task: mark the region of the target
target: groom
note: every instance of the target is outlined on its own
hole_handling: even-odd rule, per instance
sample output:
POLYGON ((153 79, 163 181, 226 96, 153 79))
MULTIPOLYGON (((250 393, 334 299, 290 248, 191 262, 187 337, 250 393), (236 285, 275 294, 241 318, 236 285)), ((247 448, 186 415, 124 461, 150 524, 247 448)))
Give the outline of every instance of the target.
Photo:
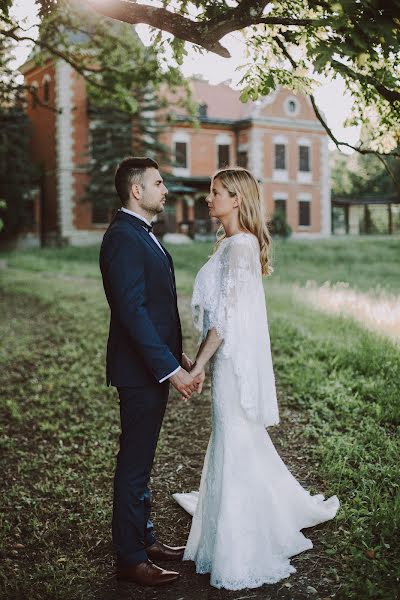
POLYGON ((111 314, 107 353, 107 383, 117 387, 120 404, 121 434, 115 474, 112 528, 113 542, 117 557, 117 576, 145 586, 156 586, 172 582, 179 577, 179 573, 162 569, 151 561, 183 559, 184 547, 170 547, 156 540, 152 521, 150 520, 151 494, 148 486, 158 438, 167 403, 170 382, 186 400, 202 385, 188 373, 193 364, 182 351, 182 336, 177 304, 174 270, 171 256, 152 233, 151 219, 163 211, 168 191, 159 172, 157 163, 149 158, 128 157, 122 161, 116 171, 115 186, 122 205, 105 233, 100 252, 100 265, 104 288, 111 314))

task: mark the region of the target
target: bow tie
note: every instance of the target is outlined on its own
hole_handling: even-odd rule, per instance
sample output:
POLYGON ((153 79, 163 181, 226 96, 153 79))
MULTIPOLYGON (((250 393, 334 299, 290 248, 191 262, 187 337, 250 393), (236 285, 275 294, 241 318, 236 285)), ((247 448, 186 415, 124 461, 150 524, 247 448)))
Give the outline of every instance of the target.
POLYGON ((143 220, 143 223, 141 223, 144 228, 150 233, 152 231, 153 227, 153 226, 151 223, 150 225, 146 223, 143 220))

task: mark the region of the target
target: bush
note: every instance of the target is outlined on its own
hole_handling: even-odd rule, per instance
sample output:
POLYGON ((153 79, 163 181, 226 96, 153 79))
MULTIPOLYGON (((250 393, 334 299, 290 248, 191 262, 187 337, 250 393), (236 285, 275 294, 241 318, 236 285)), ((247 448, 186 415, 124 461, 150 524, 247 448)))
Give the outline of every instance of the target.
POLYGON ((271 219, 269 223, 269 227, 272 234, 274 236, 280 237, 285 239, 289 237, 292 233, 292 229, 288 223, 287 224, 286 215, 280 210, 274 212, 271 219))

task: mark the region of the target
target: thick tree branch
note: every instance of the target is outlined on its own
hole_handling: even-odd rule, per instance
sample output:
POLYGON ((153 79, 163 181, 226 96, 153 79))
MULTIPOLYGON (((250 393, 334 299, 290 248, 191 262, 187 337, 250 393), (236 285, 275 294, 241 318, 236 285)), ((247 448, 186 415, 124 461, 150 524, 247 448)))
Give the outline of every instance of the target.
POLYGON ((85 0, 89 5, 98 12, 108 17, 132 24, 143 23, 158 29, 168 32, 177 37, 201 46, 208 50, 226 58, 230 57, 229 51, 219 43, 219 38, 208 35, 211 26, 211 22, 197 22, 163 8, 158 8, 146 5, 141 5, 134 3, 129 0, 85 0))
POLYGON ((296 26, 306 26, 325 27, 329 26, 328 20, 324 19, 315 19, 307 18, 299 19, 295 18, 275 17, 264 17, 259 19, 258 23, 262 24, 273 25, 296 26))
POLYGON ((400 153, 396 151, 391 152, 383 154, 373 150, 365 148, 361 146, 355 146, 350 144, 346 142, 342 142, 338 140, 328 126, 322 116, 316 103, 314 96, 312 95, 313 94, 309 95, 315 114, 329 136, 335 144, 340 151, 340 146, 344 146, 354 150, 362 154, 373 154, 379 157, 388 156, 392 156, 400 158, 400 153))
MULTIPOLYGON (((229 7, 212 19, 195 21, 166 9, 137 3, 130 0, 86 0, 87 4, 105 16, 133 24, 144 23, 161 30, 165 31, 182 40, 188 41, 226 58, 230 57, 230 52, 219 42, 223 37, 231 32, 244 29, 250 26, 259 24, 307 27, 326 27, 331 26, 327 18, 302 18, 264 15, 264 9, 271 0, 244 0, 234 7, 229 7)), ((400 94, 397 90, 389 89, 372 76, 359 74, 346 65, 332 59, 331 63, 340 71, 356 80, 361 79, 366 83, 374 87, 378 94, 389 102, 400 101, 400 94)), ((327 10, 330 5, 326 4, 327 10)))
POLYGON ((396 101, 400 102, 400 92, 386 88, 385 86, 373 77, 369 75, 362 74, 353 70, 352 68, 345 64, 332 58, 331 63, 334 67, 335 65, 336 70, 346 75, 355 80, 361 80, 375 88, 380 95, 390 103, 392 103, 396 101))
POLYGON ((396 175, 389 166, 384 158, 384 157, 379 154, 377 154, 378 159, 380 160, 389 176, 390 176, 400 193, 400 182, 397 178, 396 175))
POLYGON ((91 7, 105 16, 132 24, 143 23, 172 34, 178 38, 201 46, 205 49, 227 58, 230 57, 230 53, 219 41, 229 33, 257 24, 269 24, 305 26, 328 26, 327 21, 315 19, 301 19, 281 17, 263 17, 263 12, 270 0, 243 0, 237 7, 227 7, 225 11, 212 19, 201 21, 194 21, 182 15, 174 13, 164 8, 134 3, 130 0, 85 0, 91 7))
POLYGON ((220 14, 212 20, 208 21, 207 30, 207 35, 211 38, 219 40, 231 32, 243 29, 249 26, 258 24, 262 18, 263 12, 267 4, 269 4, 270 0, 244 0, 236 7, 227 7, 224 13, 220 14))
MULTIPOLYGON (((314 96, 311 94, 309 95, 313 108, 314 112, 317 118, 338 149, 340 151, 340 146, 344 146, 354 150, 362 154, 373 154, 381 158, 384 156, 391 156, 400 157, 400 153, 395 151, 383 155, 374 150, 362 148, 362 146, 354 146, 346 142, 340 142, 336 137, 328 126, 319 109, 316 103, 314 96)), ((293 68, 297 68, 297 64, 287 50, 283 42, 278 37, 274 37, 276 42, 284 55, 289 61, 293 68)), ((391 172, 383 161, 388 172, 392 176, 391 172)), ((393 180, 397 183, 396 179, 393 180)))

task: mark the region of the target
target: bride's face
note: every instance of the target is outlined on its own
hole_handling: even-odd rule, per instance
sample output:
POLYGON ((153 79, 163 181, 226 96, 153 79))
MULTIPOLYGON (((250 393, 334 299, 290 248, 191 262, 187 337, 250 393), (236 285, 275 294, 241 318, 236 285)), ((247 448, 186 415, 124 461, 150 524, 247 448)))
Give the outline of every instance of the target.
POLYGON ((206 200, 209 210, 210 217, 215 217, 219 219, 229 216, 237 208, 238 204, 236 196, 231 197, 227 190, 217 178, 212 181, 209 195, 206 200))

